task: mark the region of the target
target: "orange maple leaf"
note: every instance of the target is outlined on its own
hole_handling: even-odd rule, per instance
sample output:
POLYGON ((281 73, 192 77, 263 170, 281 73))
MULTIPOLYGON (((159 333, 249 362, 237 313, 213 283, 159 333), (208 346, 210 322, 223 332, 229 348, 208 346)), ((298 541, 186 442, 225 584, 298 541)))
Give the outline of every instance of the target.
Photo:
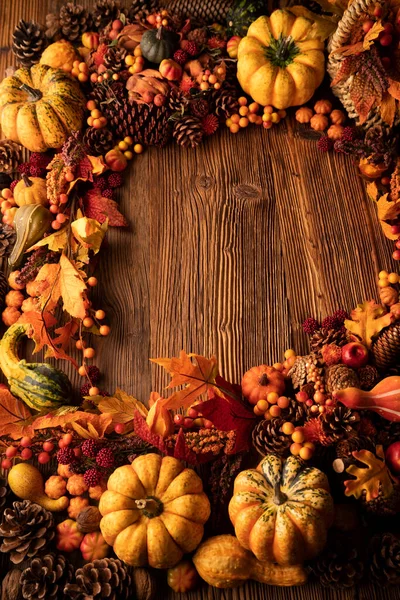
POLYGON ((35 353, 40 351, 45 345, 48 345, 49 339, 48 329, 56 324, 56 318, 49 312, 30 311, 22 314, 19 318, 17 322, 23 324, 27 324, 30 326, 27 332, 28 337, 34 341, 35 345, 33 352, 35 353))
POLYGON ((33 433, 33 429, 25 422, 32 416, 27 406, 20 400, 14 397, 8 389, 2 388, 0 391, 0 436, 8 435, 14 439, 18 439, 24 435, 30 435, 33 433))
MULTIPOLYGON (((97 419, 98 415, 91 413, 71 409, 71 411, 63 414, 57 414, 58 411, 48 413, 48 414, 38 417, 33 421, 32 426, 34 430, 48 429, 49 428, 64 427, 77 421, 83 424, 97 419)), ((65 406, 61 409, 65 412, 65 406)))
POLYGON ((168 409, 175 410, 181 407, 190 407, 198 397, 207 392, 210 387, 214 388, 217 394, 220 394, 219 390, 215 385, 215 379, 218 374, 218 367, 216 358, 213 356, 209 359, 203 356, 195 354, 188 354, 182 350, 179 357, 149 359, 153 362, 163 367, 167 372, 171 374, 172 378, 167 388, 172 388, 184 385, 184 389, 173 393, 170 397, 162 400, 163 406, 168 409), (197 364, 189 360, 193 357, 197 364))
POLYGON ((36 282, 40 282, 40 293, 39 300, 41 308, 51 312, 55 309, 61 296, 60 277, 60 273, 61 269, 59 264, 45 264, 40 269, 35 279, 36 282))

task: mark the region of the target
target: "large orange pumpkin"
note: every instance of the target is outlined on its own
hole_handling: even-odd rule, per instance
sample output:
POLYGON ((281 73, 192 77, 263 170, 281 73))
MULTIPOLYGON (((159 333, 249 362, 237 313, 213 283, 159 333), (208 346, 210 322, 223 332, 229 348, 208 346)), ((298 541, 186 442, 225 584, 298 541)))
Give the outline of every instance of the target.
POLYGON ((103 517, 99 525, 105 541, 114 548, 116 555, 124 562, 135 567, 149 565, 155 568, 169 568, 175 566, 182 558, 185 553, 192 552, 199 544, 203 536, 204 524, 210 515, 210 505, 203 488, 201 479, 192 469, 184 468, 183 462, 171 457, 163 457, 154 453, 140 456, 129 465, 123 466, 115 470, 108 480, 107 488, 100 500, 99 509, 103 517))
POLYGON ((329 485, 326 475, 317 469, 307 466, 293 455, 283 462, 281 458, 274 455, 267 455, 255 469, 245 470, 235 480, 234 493, 229 505, 229 516, 235 528, 236 536, 243 547, 252 551, 259 560, 276 562, 282 565, 291 565, 298 564, 315 556, 322 550, 326 543, 327 531, 333 520, 333 501, 329 491, 329 485))

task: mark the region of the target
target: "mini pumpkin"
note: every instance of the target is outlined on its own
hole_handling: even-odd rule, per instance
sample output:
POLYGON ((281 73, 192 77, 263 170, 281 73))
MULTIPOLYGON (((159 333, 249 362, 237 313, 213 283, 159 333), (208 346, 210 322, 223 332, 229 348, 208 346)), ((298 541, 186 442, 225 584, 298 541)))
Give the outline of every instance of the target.
POLYGON ((88 492, 89 492, 89 496, 92 500, 99 501, 101 497, 102 494, 106 491, 107 487, 105 483, 103 482, 99 482, 101 483, 96 486, 90 486, 88 492))
POLYGON ((101 533, 98 530, 97 532, 87 533, 84 537, 80 545, 80 549, 84 560, 90 562, 100 559, 104 558, 109 554, 110 547, 105 541, 101 533))
POLYGON ((305 466, 303 462, 292 455, 284 462, 279 456, 267 455, 255 469, 246 470, 239 474, 235 480, 233 496, 229 504, 229 516, 234 526, 237 538, 242 546, 252 552, 259 560, 276 562, 281 565, 290 565, 299 564, 317 555, 325 545, 327 537, 327 531, 333 521, 333 501, 329 491, 329 485, 326 475, 317 469, 305 466))
POLYGON ((199 577, 195 567, 190 560, 183 560, 174 567, 168 569, 167 576, 167 582, 174 592, 179 593, 185 593, 195 588, 199 581, 199 577))
POLYGON ((13 307, 19 309, 22 305, 24 298, 23 294, 19 291, 15 290, 11 290, 6 294, 5 298, 5 302, 6 306, 13 307))
POLYGON ((320 100, 319 100, 315 103, 314 108, 315 113, 320 114, 326 115, 331 113, 332 109, 332 103, 328 100, 322 99, 320 100))
POLYGON ((300 107, 296 112, 295 117, 297 121, 303 124, 309 123, 314 113, 312 109, 307 107, 300 107))
POLYGON ((75 496, 77 497, 71 498, 68 508, 68 516, 72 519, 76 520, 81 511, 86 508, 89 504, 89 499, 79 496, 75 496))
POLYGON ((41 204, 45 206, 48 204, 46 186, 46 180, 38 177, 27 177, 24 173, 21 180, 17 184, 14 190, 14 199, 18 207, 30 204, 41 204))
POLYGON ((48 497, 56 500, 60 498, 66 494, 66 483, 62 476, 55 475, 48 478, 45 483, 45 492, 48 497))
POLYGON ((327 134, 329 138, 336 141, 337 140, 341 139, 344 127, 338 124, 332 124, 327 131, 327 134))
POLYGON ((84 536, 78 529, 77 524, 73 519, 68 519, 57 525, 56 532, 56 545, 57 549, 66 552, 71 552, 79 548, 80 545, 84 536))
POLYGON ((242 88, 258 103, 264 105, 271 105, 281 109, 303 104, 310 100, 315 90, 322 82, 325 71, 323 42, 313 36, 313 21, 302 16, 298 17, 287 10, 275 10, 269 17, 261 16, 250 25, 246 36, 241 40, 238 49, 237 77, 242 88))
POLYGON ((57 471, 58 475, 59 475, 64 478, 68 479, 69 478, 73 476, 74 474, 70 469, 69 465, 66 465, 58 464, 57 471))
POLYGON ((314 114, 310 121, 311 128, 315 130, 316 131, 325 131, 327 128, 329 123, 328 119, 325 115, 319 114, 314 114))
POLYGON ((342 125, 344 124, 346 120, 346 116, 344 112, 340 110, 336 109, 331 112, 330 117, 332 123, 335 124, 342 125))
POLYGON ((199 477, 192 469, 184 468, 184 464, 174 458, 167 456, 163 458, 157 454, 151 453, 137 457, 130 465, 120 467, 108 478, 107 490, 100 499, 99 509, 103 516, 100 526, 103 536, 107 543, 112 545, 118 558, 132 566, 150 566, 156 568, 169 568, 175 566, 182 558, 185 553, 193 552, 203 537, 204 525, 210 514, 210 505, 199 477))
POLYGON ((249 370, 243 376, 241 384, 243 394, 251 404, 256 405, 259 400, 266 399, 270 392, 275 392, 282 396, 285 390, 285 382, 284 375, 279 371, 273 367, 266 365, 260 365, 249 370))
POLYGON ((89 489, 84 480, 84 476, 80 474, 74 474, 68 479, 67 486, 67 490, 71 495, 76 496, 80 496, 86 492, 89 489))

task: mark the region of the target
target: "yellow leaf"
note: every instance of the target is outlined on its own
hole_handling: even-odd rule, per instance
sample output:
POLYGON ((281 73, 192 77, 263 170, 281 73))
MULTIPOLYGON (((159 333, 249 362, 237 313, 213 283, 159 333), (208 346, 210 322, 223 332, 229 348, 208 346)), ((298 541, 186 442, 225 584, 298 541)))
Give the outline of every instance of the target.
POLYGON ((95 254, 99 251, 107 229, 107 221, 102 226, 98 221, 85 217, 83 217, 72 222, 71 227, 74 236, 84 247, 92 250, 95 254))
POLYGON ((357 465, 350 465, 345 471, 356 478, 344 481, 345 487, 345 495, 360 498, 365 493, 365 500, 368 502, 377 498, 380 494, 386 497, 390 496, 393 492, 393 484, 395 480, 388 469, 385 463, 384 454, 382 446, 376 446, 376 455, 367 450, 356 451, 352 452, 355 459, 367 466, 360 469, 357 465))
POLYGON ((120 389, 118 387, 113 397, 103 397, 98 404, 98 409, 103 413, 108 413, 112 415, 114 422, 122 423, 126 423, 134 419, 135 411, 138 411, 145 419, 147 416, 148 410, 142 403, 132 396, 130 396, 120 389))
POLYGON ((390 325, 394 317, 392 313, 388 312, 380 305, 371 300, 358 305, 351 313, 351 320, 345 320, 344 324, 347 330, 351 332, 354 336, 362 342, 368 347, 370 347, 372 342, 372 338, 384 328, 390 325))
POLYGON ((41 309, 45 308, 51 312, 56 307, 61 296, 60 275, 61 268, 59 264, 46 264, 41 267, 34 281, 42 284, 38 287, 39 293, 39 300, 41 309))
POLYGON ((108 168, 106 164, 105 164, 102 156, 96 156, 98 157, 88 155, 87 157, 91 163, 93 168, 93 172, 92 170, 93 175, 99 175, 103 173, 108 168))
POLYGON ((388 77, 389 82, 389 86, 388 91, 391 96, 397 100, 400 100, 400 82, 392 79, 388 77))
POLYGON ((382 98, 380 106, 380 110, 381 116, 383 120, 390 128, 393 124, 396 112, 396 101, 394 97, 387 92, 386 91, 382 98))
POLYGON ((369 196, 372 200, 377 201, 379 191, 377 185, 375 181, 372 182, 367 184, 366 188, 368 196, 369 196))
POLYGON ((363 40, 363 46, 364 50, 369 50, 372 45, 373 45, 374 41, 378 38, 380 34, 384 29, 382 22, 379 20, 374 23, 372 27, 366 34, 363 40))
POLYGON ((83 426, 76 422, 70 423, 79 436, 85 439, 92 439, 103 438, 106 431, 109 426, 112 422, 112 415, 108 414, 103 414, 99 415, 93 414, 87 422, 87 430, 83 426))
POLYGON ((86 311, 84 303, 86 287, 86 285, 82 277, 71 261, 62 253, 60 260, 61 273, 60 271, 60 285, 62 298, 64 306, 63 305, 64 310, 74 317, 81 319, 85 317, 86 311))
POLYGON ((387 238, 395 241, 398 237, 398 234, 393 234, 391 231, 391 225, 385 221, 396 220, 400 213, 400 201, 388 201, 388 194, 386 193, 380 197, 376 204, 377 204, 377 214, 384 234, 387 238))
POLYGON ((27 250, 26 252, 29 252, 40 247, 48 246, 49 250, 56 251, 65 251, 67 247, 68 243, 68 237, 69 235, 68 230, 68 226, 46 237, 41 240, 27 250))

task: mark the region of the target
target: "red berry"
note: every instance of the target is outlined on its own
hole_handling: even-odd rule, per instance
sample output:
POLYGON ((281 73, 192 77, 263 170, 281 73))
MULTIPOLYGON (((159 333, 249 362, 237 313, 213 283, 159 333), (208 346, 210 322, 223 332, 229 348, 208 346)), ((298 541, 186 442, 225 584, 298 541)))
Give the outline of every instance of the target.
POLYGON ((400 234, 400 224, 396 224, 398 225, 393 225, 390 227, 390 231, 393 235, 397 235, 400 234))
POLYGON ((23 460, 29 460, 32 456, 33 453, 32 452, 30 448, 24 448, 21 452, 21 454, 20 455, 23 460))
POLYGON ((7 470, 11 469, 12 465, 11 461, 8 459, 4 459, 3 461, 2 459, 1 465, 2 469, 7 470))
POLYGON ((64 435, 62 439, 65 445, 66 446, 70 445, 73 439, 71 434, 69 433, 68 433, 64 435))
POLYGON ((396 248, 400 250, 400 239, 396 241, 395 246, 396 248))
POLYGON ((385 186, 386 186, 390 185, 391 179, 388 177, 382 177, 381 180, 381 184, 385 186))
POLYGON ((38 462, 41 464, 45 464, 49 462, 51 458, 49 453, 47 452, 40 452, 38 456, 38 462))
POLYGON ((116 423, 114 427, 115 434, 116 433, 121 434, 123 434, 125 430, 125 424, 123 423, 116 423))
POLYGON ((82 451, 80 447, 77 447, 73 449, 74 454, 76 458, 80 458, 82 455, 82 451))
POLYGON ((123 27, 123 24, 121 20, 119 19, 117 19, 113 21, 112 25, 112 29, 120 31, 123 27))
POLYGON ((379 6, 376 6, 373 12, 373 15, 376 17, 380 18, 382 16, 383 12, 383 11, 382 7, 378 5, 379 6))
POLYGON ((189 410, 187 412, 187 416, 191 418, 196 419, 198 416, 198 411, 194 408, 189 408, 189 410))
POLYGON ((393 40, 392 35, 388 34, 384 34, 379 40, 380 44, 385 47, 390 46, 393 40))
POLYGON ((362 28, 364 33, 368 33, 373 26, 374 22, 375 21, 369 20, 367 20, 363 22, 362 28))
POLYGON ((207 419, 205 419, 204 423, 204 427, 207 429, 211 429, 213 426, 213 425, 212 421, 211 421, 207 419))
POLYGON ((400 260, 400 250, 395 250, 392 255, 393 259, 396 260, 400 260))
POLYGON ((32 439, 29 437, 25 436, 24 438, 23 436, 20 442, 20 446, 24 448, 25 448, 29 447, 32 443, 32 439))
POLYGON ((51 442, 47 441, 43 443, 43 450, 47 452, 52 452, 54 448, 54 444, 51 442))
POLYGON ((11 458, 15 457, 18 451, 16 447, 12 446, 9 446, 6 450, 5 455, 6 453, 7 458, 11 458))
POLYGON ((392 23, 388 22, 389 23, 385 23, 383 27, 384 27, 384 32, 387 34, 392 34, 394 29, 392 23))
POLYGON ((391 66, 391 61, 390 57, 385 56, 381 58, 382 65, 383 65, 385 69, 389 69, 391 66))
POLYGON ((61 438, 58 442, 58 447, 61 449, 65 447, 66 445, 65 443, 61 438))
POLYGON ((182 414, 175 414, 174 417, 174 423, 179 426, 181 426, 183 425, 184 417, 182 414))
POLYGON ((183 419, 183 427, 188 428, 192 427, 193 421, 193 419, 187 417, 183 419))

